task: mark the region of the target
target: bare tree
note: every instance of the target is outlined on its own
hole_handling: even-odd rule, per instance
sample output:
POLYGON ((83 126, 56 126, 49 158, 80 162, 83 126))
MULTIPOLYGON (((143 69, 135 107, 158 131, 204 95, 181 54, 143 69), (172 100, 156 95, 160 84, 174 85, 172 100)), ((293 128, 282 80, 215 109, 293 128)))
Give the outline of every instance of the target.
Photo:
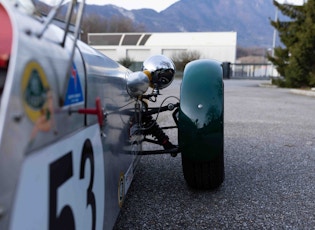
POLYGON ((184 50, 186 51, 182 51, 173 53, 171 58, 176 66, 176 69, 179 71, 183 71, 187 63, 188 63, 194 60, 200 59, 201 55, 201 54, 199 51, 195 50, 184 50))
POLYGON ((85 15, 82 21, 82 25, 81 27, 83 32, 81 36, 81 40, 87 43, 87 34, 90 33, 98 33, 107 32, 108 28, 107 29, 108 24, 108 20, 105 18, 101 17, 98 15, 91 14, 91 15, 85 15))

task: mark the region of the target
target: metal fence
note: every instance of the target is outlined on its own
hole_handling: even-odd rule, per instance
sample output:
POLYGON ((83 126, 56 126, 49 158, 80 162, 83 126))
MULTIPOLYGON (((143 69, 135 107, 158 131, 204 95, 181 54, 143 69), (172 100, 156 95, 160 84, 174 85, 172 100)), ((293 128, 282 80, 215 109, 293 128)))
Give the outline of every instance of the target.
POLYGON ((227 79, 270 79, 270 78, 278 76, 278 74, 276 70, 272 64, 266 63, 249 63, 245 64, 235 63, 228 63, 224 62, 223 65, 224 78, 227 79))

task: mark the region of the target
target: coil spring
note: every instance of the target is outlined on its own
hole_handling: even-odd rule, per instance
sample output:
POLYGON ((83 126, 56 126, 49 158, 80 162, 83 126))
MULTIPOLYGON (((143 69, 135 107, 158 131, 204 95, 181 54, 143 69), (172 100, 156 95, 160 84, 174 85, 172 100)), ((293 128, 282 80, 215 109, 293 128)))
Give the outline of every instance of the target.
POLYGON ((164 146, 169 143, 169 138, 160 127, 157 123, 158 122, 154 121, 152 116, 150 115, 151 116, 147 116, 143 119, 144 123, 143 123, 145 131, 144 132, 145 135, 152 135, 157 141, 160 145, 164 146))

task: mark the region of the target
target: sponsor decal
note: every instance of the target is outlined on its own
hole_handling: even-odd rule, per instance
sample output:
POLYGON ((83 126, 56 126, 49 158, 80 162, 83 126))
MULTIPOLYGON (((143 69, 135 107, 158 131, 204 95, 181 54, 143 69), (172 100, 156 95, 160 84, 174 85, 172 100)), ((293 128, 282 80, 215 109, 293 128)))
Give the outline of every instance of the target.
POLYGON ((68 82, 68 86, 67 88, 65 101, 64 105, 67 106, 83 102, 83 94, 81 86, 80 78, 76 67, 74 63, 73 63, 71 71, 71 74, 68 82))

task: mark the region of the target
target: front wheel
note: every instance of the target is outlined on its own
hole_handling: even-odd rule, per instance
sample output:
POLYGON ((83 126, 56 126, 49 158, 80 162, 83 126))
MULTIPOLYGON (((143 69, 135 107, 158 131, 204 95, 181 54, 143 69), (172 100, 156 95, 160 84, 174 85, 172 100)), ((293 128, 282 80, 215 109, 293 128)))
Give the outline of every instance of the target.
POLYGON ((189 158, 182 155, 182 164, 184 177, 187 183, 191 188, 200 189, 214 189, 220 186, 224 180, 224 155, 223 153, 215 158, 207 161, 201 161, 189 159, 189 158))
POLYGON ((186 65, 184 70, 180 96, 180 105, 178 117, 178 141, 182 156, 182 162, 184 177, 190 187, 201 189, 214 189, 221 185, 224 179, 224 84, 222 78, 223 75, 221 63, 213 60, 201 59, 190 62, 186 65))

